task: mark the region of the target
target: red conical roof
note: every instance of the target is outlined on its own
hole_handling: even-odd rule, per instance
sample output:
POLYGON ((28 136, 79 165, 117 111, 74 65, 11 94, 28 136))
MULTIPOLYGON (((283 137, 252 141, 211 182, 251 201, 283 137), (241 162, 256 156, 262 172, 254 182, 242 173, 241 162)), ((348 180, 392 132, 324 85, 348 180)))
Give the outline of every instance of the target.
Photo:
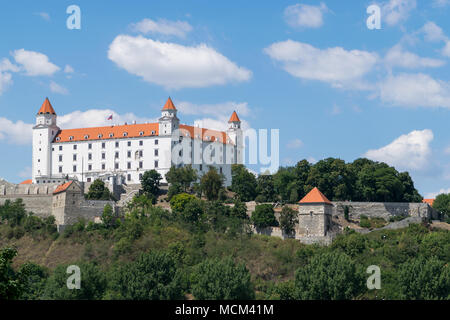
POLYGON ((172 101, 170 97, 169 97, 164 106, 162 110, 177 110, 172 101))
POLYGON ((323 195, 317 187, 315 187, 302 199, 298 202, 301 203, 322 203, 333 204, 325 197, 327 196, 323 195))
POLYGON ((237 111, 233 111, 233 112, 228 122, 230 123, 233 122, 240 122, 240 120, 236 112, 237 111))
POLYGON ((51 114, 56 115, 56 114, 48 98, 46 98, 38 112, 38 114, 51 114))

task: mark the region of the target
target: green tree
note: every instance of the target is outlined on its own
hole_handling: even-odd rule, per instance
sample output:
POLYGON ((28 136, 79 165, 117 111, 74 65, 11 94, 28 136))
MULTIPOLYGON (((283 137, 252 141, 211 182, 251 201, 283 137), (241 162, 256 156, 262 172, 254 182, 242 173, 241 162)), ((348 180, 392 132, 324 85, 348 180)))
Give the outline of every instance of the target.
POLYGON ((171 198, 170 203, 171 208, 174 213, 181 214, 183 213, 185 208, 188 203, 197 199, 194 195, 191 195, 186 193, 182 193, 176 195, 171 198))
POLYGON ((433 208, 440 212, 444 220, 450 218, 450 193, 448 194, 439 194, 435 199, 433 203, 433 208))
POLYGON ((61 265, 57 266, 52 274, 51 274, 46 283, 43 294, 43 299, 62 300, 98 300, 102 299, 106 288, 107 282, 104 272, 94 263, 90 262, 82 262, 74 264, 80 268, 80 278, 81 280, 80 289, 69 289, 67 286, 67 280, 70 275, 66 273, 68 265, 61 265))
POLYGON ((364 287, 364 278, 362 272, 358 270, 354 261, 344 253, 337 251, 327 252, 317 254, 311 258, 310 262, 304 267, 299 268, 295 274, 295 281, 296 295, 297 299, 306 300, 336 300, 351 299, 361 293, 364 287))
POLYGON ((441 261, 434 257, 427 259, 423 257, 412 259, 401 265, 398 274, 398 285, 400 293, 400 298, 409 300, 416 299, 421 300, 438 299, 442 299, 446 300, 450 299, 450 268, 447 262, 441 261))
POLYGON ((28 300, 38 300, 42 297, 45 286, 46 281, 49 275, 47 270, 43 267, 34 263, 28 262, 20 266, 18 273, 18 278, 22 284, 22 292, 21 299, 28 300))
POLYGON ((261 200, 258 202, 272 202, 277 200, 277 197, 275 191, 273 179, 273 176, 269 174, 262 174, 258 176, 257 181, 257 190, 258 198, 261 200))
POLYGON ((172 185, 176 184, 181 186, 186 193, 188 189, 198 178, 197 172, 190 164, 185 166, 178 167, 172 166, 166 174, 166 179, 168 183, 172 185))
POLYGON ((0 251, 0 300, 9 300, 18 299, 22 296, 23 289, 22 285, 11 266, 13 258, 17 255, 17 251, 12 248, 5 248, 0 251))
POLYGON ((111 193, 107 187, 106 187, 104 182, 100 179, 96 179, 89 187, 87 198, 91 200, 112 200, 113 198, 112 194, 111 193))
POLYGON ((3 205, 0 205, 0 216, 3 221, 7 220, 9 225, 13 227, 17 225, 21 225, 24 220, 26 219, 27 215, 26 209, 22 199, 19 198, 12 202, 8 198, 3 205))
POLYGON ((216 168, 210 165, 208 172, 203 175, 200 182, 202 191, 206 195, 207 200, 211 201, 213 200, 217 200, 219 195, 219 191, 223 188, 224 179, 223 175, 218 173, 216 168))
POLYGON ((149 195, 153 195, 153 196, 157 197, 160 189, 160 181, 162 180, 162 176, 156 170, 152 169, 152 170, 145 171, 141 179, 141 184, 143 192, 149 195))
POLYGON ((255 295, 251 281, 251 277, 249 272, 243 263, 236 264, 230 256, 222 260, 218 259, 209 259, 196 266, 191 276, 191 284, 192 292, 195 298, 201 300, 239 300, 254 299, 255 295))
POLYGON ((291 208, 287 206, 283 206, 280 216, 280 226, 284 233, 289 235, 293 234, 295 230, 295 226, 298 222, 298 212, 291 208))
POLYGON ((184 220, 188 222, 195 223, 199 221, 202 216, 204 212, 204 204, 202 200, 196 198, 191 201, 187 202, 182 213, 182 216, 184 220))
POLYGON ((120 265, 113 269, 109 276, 110 280, 110 284, 108 290, 107 298, 116 299, 143 300, 171 300, 183 298, 183 287, 181 279, 181 274, 177 269, 173 255, 167 252, 162 252, 152 251, 149 253, 141 254, 136 261, 124 265, 120 265))
POLYGON ((252 214, 251 219, 252 222, 256 228, 264 228, 272 226, 276 226, 279 224, 278 223, 274 214, 273 206, 269 204, 256 205, 255 210, 252 214))
POLYGON ((234 202, 234 206, 231 209, 231 213, 230 211, 231 216, 241 219, 248 219, 247 211, 247 207, 246 204, 238 199, 237 198, 234 202))
POLYGON ((254 200, 257 194, 256 190, 257 184, 255 175, 250 172, 246 169, 244 165, 240 164, 232 164, 232 183, 231 187, 232 191, 238 195, 242 201, 250 201, 254 200))
POLYGON ((115 227, 117 218, 114 214, 112 206, 110 204, 106 204, 104 207, 101 219, 104 225, 109 228, 111 227, 115 227))

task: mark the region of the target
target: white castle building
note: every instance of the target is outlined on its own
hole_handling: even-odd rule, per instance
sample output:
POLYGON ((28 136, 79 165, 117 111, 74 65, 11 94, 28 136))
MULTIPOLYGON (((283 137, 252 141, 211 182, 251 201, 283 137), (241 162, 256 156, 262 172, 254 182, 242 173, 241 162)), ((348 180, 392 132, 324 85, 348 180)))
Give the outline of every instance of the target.
POLYGON ((209 170, 209 166, 213 166, 225 176, 225 186, 231 185, 231 164, 242 163, 243 149, 241 122, 235 111, 228 122, 228 130, 224 132, 180 124, 175 106, 169 97, 163 108, 161 116, 156 123, 130 124, 74 129, 62 129, 57 126, 57 115, 47 97, 36 115, 36 124, 33 128, 32 182, 38 184, 59 183, 71 178, 83 182, 91 182, 98 178, 116 184, 138 184, 144 172, 153 169, 157 170, 163 177, 162 183, 166 182, 165 175, 172 165, 178 166, 191 164, 200 177, 209 170))

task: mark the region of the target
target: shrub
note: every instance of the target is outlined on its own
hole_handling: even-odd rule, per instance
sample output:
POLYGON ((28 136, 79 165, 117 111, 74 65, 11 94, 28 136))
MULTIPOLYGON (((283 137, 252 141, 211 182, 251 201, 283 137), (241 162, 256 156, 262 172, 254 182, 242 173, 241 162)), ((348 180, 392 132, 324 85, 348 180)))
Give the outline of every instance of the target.
POLYGON ((205 300, 239 300, 254 299, 254 292, 249 272, 243 263, 237 264, 229 257, 222 260, 218 259, 209 259, 196 266, 191 276, 191 281, 192 293, 196 299, 205 300))
POLYGON ((185 193, 174 195, 170 201, 170 204, 173 212, 176 213, 181 214, 184 210, 185 206, 191 201, 195 200, 197 198, 193 195, 192 195, 185 193))
POLYGON ((288 234, 289 235, 295 232, 295 226, 298 222, 298 212, 291 208, 287 206, 283 206, 282 211, 280 215, 280 226, 284 233, 288 234))
POLYGON ((254 212, 252 213, 251 220, 255 226, 255 227, 260 228, 264 228, 272 226, 276 226, 279 224, 278 223, 274 214, 273 206, 269 204, 260 204, 262 205, 257 205, 254 212))

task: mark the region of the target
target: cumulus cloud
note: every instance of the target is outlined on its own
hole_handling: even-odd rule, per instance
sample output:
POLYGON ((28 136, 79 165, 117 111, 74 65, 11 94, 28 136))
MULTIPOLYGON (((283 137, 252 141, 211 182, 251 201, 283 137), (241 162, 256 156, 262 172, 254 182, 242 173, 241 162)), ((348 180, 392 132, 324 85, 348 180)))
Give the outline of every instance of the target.
POLYGON ((65 95, 69 93, 69 91, 64 87, 60 85, 53 81, 51 81, 50 84, 50 88, 51 92, 65 95))
POLYGON ((435 199, 438 195, 443 194, 450 194, 450 188, 445 189, 443 188, 439 190, 439 191, 426 194, 425 198, 430 199, 435 199))
POLYGON ((348 51, 340 47, 322 49, 316 48, 308 44, 291 40, 281 42, 277 42, 264 49, 264 52, 269 55, 272 59, 281 63, 284 70, 295 77, 311 80, 317 80, 329 83, 337 87, 343 87, 364 88, 361 81, 362 77, 372 70, 379 59, 377 54, 365 51, 355 50, 348 51))
POLYGON ((447 38, 445 34, 441 28, 433 22, 429 21, 421 28, 421 32, 425 33, 424 34, 425 40, 432 42, 445 41, 447 38))
POLYGON ((142 77, 145 81, 166 87, 176 89, 189 87, 193 88, 206 87, 214 85, 221 85, 231 82, 238 82, 250 80, 252 74, 249 70, 238 66, 220 53, 205 44, 201 44, 197 46, 185 46, 173 43, 155 41, 141 36, 134 37, 126 35, 119 35, 114 40, 109 47, 108 58, 122 68, 132 74, 142 77))
POLYGON ((292 140, 287 144, 287 147, 290 149, 298 149, 302 147, 303 145, 303 144, 302 140, 301 140, 297 138, 292 140))
POLYGON ((384 23, 385 21, 387 25, 392 26, 396 25, 404 21, 408 18, 411 11, 415 9, 417 5, 416 0, 390 0, 382 5, 382 18, 384 23))
POLYGON ((400 74, 396 76, 388 76, 379 86, 380 91, 379 92, 381 100, 392 104, 396 106, 415 107, 439 107, 450 108, 450 83, 443 81, 434 79, 428 75, 420 73, 418 74, 400 74))
POLYGON ((230 117, 234 110, 240 115, 246 116, 250 114, 250 109, 247 102, 226 102, 214 104, 196 104, 185 101, 181 101, 176 103, 177 109, 182 113, 188 115, 221 115, 226 117, 230 117))
POLYGON ((0 117, 0 141, 4 140, 9 143, 22 145, 25 144, 30 144, 32 140, 32 129, 33 125, 25 123, 21 121, 14 122, 4 117, 0 117))
POLYGON ((184 21, 172 21, 164 19, 160 19, 156 21, 149 19, 144 19, 136 24, 132 24, 131 27, 135 32, 139 32, 145 34, 159 34, 167 36, 176 36, 181 38, 185 38, 186 34, 192 31, 192 26, 188 22, 184 21))
POLYGON ((73 67, 67 64, 64 68, 64 73, 74 73, 74 71, 73 67))
POLYGON ((4 72, 0 72, 0 96, 6 89, 6 88, 12 84, 12 76, 10 73, 4 72))
POLYGON ((13 51, 12 55, 17 63, 20 64, 26 75, 31 76, 48 76, 52 75, 60 69, 59 67, 49 61, 49 58, 44 54, 38 52, 32 51, 28 51, 24 49, 20 49, 13 51))
POLYGON ((440 67, 444 65, 445 61, 437 59, 419 57, 419 56, 411 52, 404 50, 400 44, 397 44, 388 51, 384 59, 385 64, 389 67, 399 67, 411 69, 419 68, 432 67, 440 67))
POLYGON ((379 149, 370 150, 365 153, 364 156, 372 160, 384 162, 401 170, 415 169, 417 170, 424 169, 429 163, 429 159, 431 155, 431 151, 430 144, 434 137, 432 131, 428 129, 420 131, 416 130, 399 137, 389 144, 379 149))
POLYGON ((284 11, 284 16, 286 23, 292 27, 300 27, 317 28, 323 26, 323 15, 328 9, 324 3, 320 3, 320 5, 316 6, 309 5, 303 4, 299 4, 288 6, 284 11))

